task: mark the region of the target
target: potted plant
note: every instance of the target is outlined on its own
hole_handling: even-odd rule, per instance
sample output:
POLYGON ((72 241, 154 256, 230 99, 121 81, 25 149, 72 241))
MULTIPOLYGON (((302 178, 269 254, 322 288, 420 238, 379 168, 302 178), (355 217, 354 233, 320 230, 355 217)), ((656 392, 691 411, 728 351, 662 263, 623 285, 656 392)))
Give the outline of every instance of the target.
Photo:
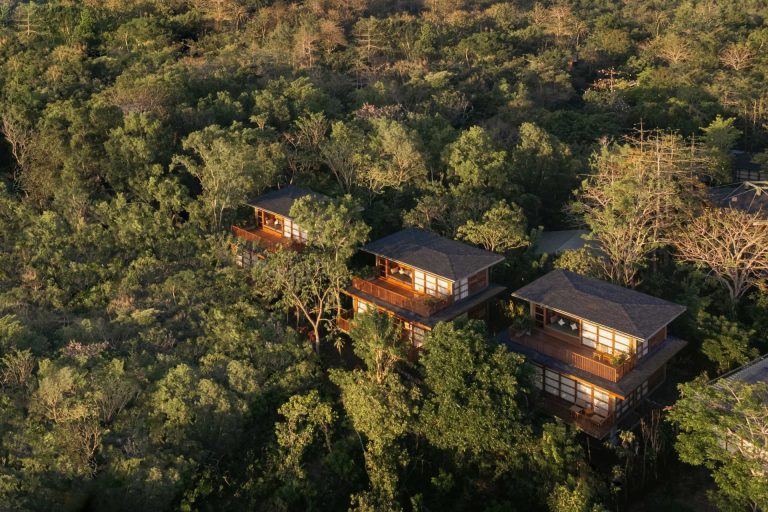
POLYGON ((610 361, 611 365, 616 367, 620 366, 624 364, 629 360, 630 356, 629 354, 621 352, 613 355, 610 361))
POLYGON ((514 336, 530 335, 533 327, 533 320, 530 315, 527 307, 523 304, 522 304, 511 301, 506 305, 505 314, 510 320, 510 333, 514 336))
POLYGON ((357 273, 358 277, 367 281, 371 281, 378 277, 376 268, 372 266, 365 266, 357 273))

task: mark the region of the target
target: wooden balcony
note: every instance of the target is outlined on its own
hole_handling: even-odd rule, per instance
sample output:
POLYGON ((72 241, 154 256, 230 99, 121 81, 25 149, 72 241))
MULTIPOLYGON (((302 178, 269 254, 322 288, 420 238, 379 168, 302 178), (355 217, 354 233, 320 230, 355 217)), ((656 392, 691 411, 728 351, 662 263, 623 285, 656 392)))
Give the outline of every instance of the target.
POLYGON ((350 309, 342 312, 340 316, 337 316, 336 320, 336 324, 339 330, 348 334, 351 330, 351 322, 354 317, 354 313, 350 309))
POLYGON ((244 228, 232 225, 231 228, 232 234, 237 238, 250 243, 249 250, 257 252, 261 250, 271 251, 275 251, 282 247, 282 248, 298 250, 302 247, 302 245, 273 231, 257 227, 248 227, 244 228))
POLYGON ((591 349, 581 344, 576 339, 572 343, 538 329, 529 334, 518 336, 512 334, 512 341, 545 355, 559 360, 574 367, 613 382, 617 382, 635 367, 635 356, 630 356, 623 364, 614 365, 611 361, 611 356, 591 349))
POLYGON ((352 278, 352 286, 362 292, 375 297, 394 306, 404 309, 417 314, 423 317, 429 317, 435 313, 449 306, 454 302, 452 297, 439 298, 405 289, 380 278, 376 278, 371 280, 355 277, 352 278))
POLYGON ((559 417, 565 421, 574 425, 589 435, 598 439, 603 439, 610 433, 615 424, 615 416, 612 412, 606 417, 591 412, 545 392, 542 392, 542 405, 544 410, 550 414, 559 417))

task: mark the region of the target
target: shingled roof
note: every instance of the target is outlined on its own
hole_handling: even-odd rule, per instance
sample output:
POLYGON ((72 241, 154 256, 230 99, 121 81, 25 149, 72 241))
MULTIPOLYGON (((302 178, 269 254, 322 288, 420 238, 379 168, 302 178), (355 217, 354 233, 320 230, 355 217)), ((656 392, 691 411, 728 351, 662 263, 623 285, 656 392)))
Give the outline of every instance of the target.
POLYGON ((722 379, 733 382, 740 382, 751 385, 759 383, 763 383, 768 384, 768 353, 722 376, 717 380, 722 379))
POLYGON ((649 338, 684 312, 686 307, 626 288, 564 270, 555 270, 516 291, 512 295, 521 299, 562 311, 633 336, 645 339, 649 338))
POLYGON ((574 230, 550 231, 544 231, 539 234, 534 249, 534 254, 539 255, 544 254, 557 255, 569 250, 577 250, 587 246, 592 247, 596 247, 596 243, 585 238, 590 232, 586 230, 578 229, 574 230))
POLYGON ((324 200, 329 198, 325 195, 293 185, 269 192, 247 202, 249 206, 262 209, 275 214, 290 218, 290 210, 296 200, 306 196, 311 196, 318 200, 324 200))
POLYGON ((467 277, 503 261, 504 257, 494 253, 466 244, 440 236, 428 230, 409 228, 370 243, 363 248, 367 252, 393 260, 448 279, 454 281, 467 277))
POLYGON ((761 213, 764 217, 768 217, 768 183, 762 182, 751 182, 747 181, 738 185, 723 186, 710 188, 708 192, 710 199, 714 206, 721 208, 731 208, 741 210, 747 213, 761 213))

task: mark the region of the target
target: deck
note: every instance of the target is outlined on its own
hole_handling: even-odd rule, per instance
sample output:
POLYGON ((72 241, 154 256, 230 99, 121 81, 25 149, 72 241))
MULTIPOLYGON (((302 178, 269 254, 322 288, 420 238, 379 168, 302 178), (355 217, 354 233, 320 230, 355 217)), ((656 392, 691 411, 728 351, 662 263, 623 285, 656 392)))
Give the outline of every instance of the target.
POLYGON ((287 238, 276 232, 252 226, 243 228, 233 225, 231 228, 232 234, 237 238, 251 243, 247 249, 252 251, 259 252, 258 250, 275 251, 282 247, 288 249, 300 249, 302 245, 288 238, 287 238))
POLYGON ((606 418, 574 405, 562 399, 546 393, 542 393, 541 406, 549 414, 559 417, 565 421, 574 425, 589 435, 598 439, 604 439, 611 431, 615 425, 615 415, 612 413, 606 418))
POLYGON ((606 357, 606 355, 580 344, 575 341, 572 343, 541 330, 535 330, 528 334, 512 337, 513 341, 542 354, 549 356, 574 367, 612 382, 617 382, 634 368, 636 359, 632 356, 624 363, 617 365, 612 364, 606 357))
POLYGON ((424 317, 429 317, 441 310, 449 306, 453 303, 452 297, 439 298, 409 290, 387 281, 381 278, 377 278, 370 280, 354 277, 352 280, 352 287, 395 306, 417 314, 424 317))

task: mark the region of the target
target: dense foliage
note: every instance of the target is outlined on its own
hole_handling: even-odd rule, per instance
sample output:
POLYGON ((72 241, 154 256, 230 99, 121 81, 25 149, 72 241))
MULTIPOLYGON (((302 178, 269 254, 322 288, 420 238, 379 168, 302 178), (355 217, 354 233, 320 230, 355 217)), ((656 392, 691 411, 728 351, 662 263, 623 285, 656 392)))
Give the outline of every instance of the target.
MULTIPOLYGON (((614 476, 593 469, 573 430, 538 413, 523 359, 496 345, 482 324, 442 325, 427 339, 429 349, 419 363, 410 363, 388 319, 371 316, 357 325, 350 340, 336 337, 331 323, 357 245, 406 225, 425 227, 508 256, 495 278, 515 288, 552 264, 528 252, 540 229, 566 228, 577 216, 610 253, 598 261, 587 252, 565 254, 555 265, 629 284, 690 306, 677 328, 691 343, 679 373, 688 378, 703 369, 725 371, 767 348, 768 307, 762 261, 739 262, 749 280, 734 288, 730 267, 674 231, 699 209, 691 172, 713 184, 729 181, 728 151, 735 147, 761 153, 768 142, 768 4, 762 0, 597 1, 385 0, 0 0, 0 476, 0 508, 18 510, 165 510, 170 509, 359 510, 588 510, 621 506, 641 489, 619 491, 614 476), (303 254, 279 253, 254 273, 233 267, 226 227, 246 214, 240 205, 248 197, 284 184, 299 183, 339 199, 331 204, 298 203, 295 213, 316 243, 303 254), (664 172, 647 172, 646 163, 661 154, 664 172)), ((717 482, 727 482, 717 503, 760 504, 743 495, 756 490, 733 484, 742 467, 725 451, 703 458, 691 423, 707 417, 686 387, 687 400, 678 413, 683 460, 715 468, 717 482)), ((633 447, 628 441, 616 453, 627 479, 633 447)), ((702 215, 702 229, 729 229, 702 215)))

